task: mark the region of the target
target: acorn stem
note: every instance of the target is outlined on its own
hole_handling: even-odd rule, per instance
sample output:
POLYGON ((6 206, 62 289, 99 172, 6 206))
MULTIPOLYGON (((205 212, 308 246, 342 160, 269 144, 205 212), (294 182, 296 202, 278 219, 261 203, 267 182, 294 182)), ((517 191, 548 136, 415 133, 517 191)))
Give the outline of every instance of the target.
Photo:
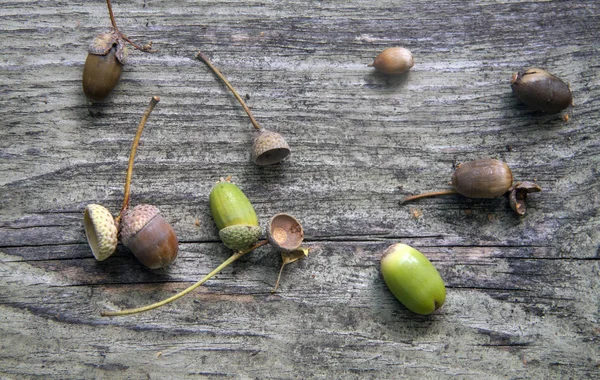
POLYGON ((246 250, 240 251, 235 253, 203 278, 194 284, 182 291, 162 301, 149 305, 143 307, 118 311, 102 311, 100 316, 120 316, 133 314, 151 310, 157 308, 174 301, 182 297, 195 289, 217 274, 222 270, 246 254, 261 246, 265 245, 269 242, 265 240, 256 243, 251 247, 246 250))
POLYGON ((140 122, 135 136, 131 147, 124 191, 124 197, 122 207, 120 212, 118 216, 115 220, 118 225, 122 215, 127 209, 129 205, 130 192, 131 178, 132 180, 133 165, 135 156, 143 130, 150 114, 160 100, 160 96, 153 96, 147 108, 144 113, 140 122))
POLYGON ((280 269, 276 282, 276 283, 274 287, 271 291, 271 293, 274 293, 277 289, 279 285, 280 280, 282 273, 283 270, 286 264, 287 263, 283 262, 280 269))
POLYGON ((455 190, 446 190, 442 191, 430 192, 416 195, 407 197, 402 200, 401 203, 404 203, 410 201, 427 197, 442 195, 454 194, 459 193, 455 190))
POLYGON ((254 127, 258 130, 262 129, 255 119, 250 110, 237 92, 230 83, 224 76, 212 63, 207 56, 200 51, 198 51, 195 58, 200 58, 224 83, 230 90, 241 105, 249 117, 254 127))
POLYGON ((117 26, 116 22, 112 8, 111 0, 106 0, 107 6, 109 13, 110 18, 113 28, 117 34, 120 34, 120 32, 117 26))
POLYGON ((131 44, 135 49, 146 52, 152 52, 151 47, 151 41, 149 44, 142 46, 138 45, 132 41, 123 33, 118 29, 112 8, 111 0, 106 0, 107 6, 109 13, 110 18, 113 28, 119 37, 131 44))

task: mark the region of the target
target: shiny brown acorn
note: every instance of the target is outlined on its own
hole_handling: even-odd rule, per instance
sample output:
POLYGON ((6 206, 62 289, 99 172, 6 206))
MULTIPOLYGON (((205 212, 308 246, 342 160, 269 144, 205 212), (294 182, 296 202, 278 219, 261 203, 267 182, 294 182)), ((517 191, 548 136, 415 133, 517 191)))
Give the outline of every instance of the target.
POLYGON ((125 42, 130 43, 135 49, 147 52, 151 52, 151 42, 143 46, 139 46, 130 40, 127 36, 120 32, 116 24, 110 0, 106 0, 107 6, 112 25, 111 29, 96 36, 88 48, 88 54, 84 66, 82 82, 83 90, 86 96, 91 100, 95 102, 100 102, 105 99, 116 86, 121 76, 127 55, 127 50, 125 46, 125 42))
MULTIPOLYGON (((460 164, 451 177, 451 183, 454 189, 434 192, 430 192, 408 197, 403 199, 402 203, 426 197, 440 195, 453 194, 457 193, 469 198, 480 198, 489 199, 499 197, 515 189, 512 185, 513 177, 511 170, 506 163, 495 159, 480 159, 460 164)), ((527 190, 522 186, 518 187, 519 195, 523 192, 541 191, 540 187, 535 185, 536 189, 527 190)), ((511 207, 519 214, 522 215, 524 212, 524 204, 520 206, 523 212, 521 213, 511 203, 511 207)), ((520 195, 523 202, 525 197, 520 195)), ((527 184, 532 184, 529 182, 523 182, 527 184)))
POLYGON ((411 69, 414 64, 414 60, 412 54, 408 49, 401 47, 392 47, 384 50, 374 59, 373 63, 372 63, 367 66, 373 67, 383 74, 390 75, 399 75, 411 69))
POLYGON ((533 110, 541 111, 549 113, 557 113, 565 109, 571 105, 573 100, 571 91, 568 85, 556 76, 544 70, 537 68, 532 68, 525 71, 521 71, 514 73, 510 81, 512 90, 518 99, 533 110))
POLYGON ((103 261, 115 252, 119 234, 123 244, 129 248, 140 262, 149 268, 154 269, 166 267, 174 261, 178 252, 178 238, 169 223, 160 215, 157 207, 149 205, 139 205, 133 208, 129 208, 130 185, 132 176, 134 158, 141 135, 150 114, 160 100, 159 96, 153 96, 140 122, 131 147, 127 174, 125 184, 123 204, 118 217, 114 219, 108 210, 102 206, 95 204, 88 205, 84 212, 84 224, 87 240, 94 256, 99 261, 103 261))
POLYGON ((96 37, 90 46, 84 67, 82 83, 85 95, 92 101, 100 102, 106 98, 114 88, 120 79, 126 55, 126 49, 122 41, 114 31, 109 31, 96 37))
POLYGON ((158 208, 152 205, 142 204, 126 211, 123 215, 121 221, 120 235, 122 243, 131 250, 134 255, 141 263, 149 268, 154 269, 163 268, 169 265, 176 259, 178 251, 178 239, 173 229, 167 221, 161 216, 158 208))

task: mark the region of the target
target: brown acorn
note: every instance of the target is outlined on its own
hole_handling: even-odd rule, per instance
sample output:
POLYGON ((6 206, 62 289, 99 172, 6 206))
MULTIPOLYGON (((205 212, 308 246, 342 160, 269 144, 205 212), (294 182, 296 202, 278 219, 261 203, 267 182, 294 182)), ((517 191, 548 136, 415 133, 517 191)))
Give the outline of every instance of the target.
POLYGON ((122 72, 127 52, 123 42, 114 30, 99 34, 90 45, 84 68, 82 81, 84 93, 90 100, 99 102, 105 99, 115 87, 119 80, 122 72))
POLYGON ((125 46, 125 42, 131 44, 135 49, 146 52, 151 52, 152 42, 142 46, 137 45, 118 29, 112 9, 111 0, 106 0, 110 18, 112 24, 112 28, 106 32, 102 33, 95 37, 88 49, 88 54, 84 67, 82 83, 85 95, 91 100, 95 102, 100 102, 106 98, 115 87, 119 80, 121 75, 127 54, 127 50, 125 46))
POLYGON ((401 47, 392 47, 384 50, 374 59, 373 63, 367 65, 376 68, 380 72, 387 75, 399 75, 411 69, 414 64, 414 60, 412 54, 408 49, 401 47))
MULTIPOLYGON (((407 197, 403 199, 401 203, 432 196, 440 195, 453 194, 457 193, 469 198, 484 198, 489 199, 499 197, 516 188, 512 186, 513 178, 512 172, 506 163, 493 159, 480 159, 461 164, 452 175, 451 182, 454 189, 425 193, 407 197)), ((511 208, 520 215, 523 215, 525 211, 524 198, 523 193, 519 193, 520 203, 518 208, 511 203, 511 208)), ((518 187, 519 192, 529 189, 530 182, 524 182, 525 185, 518 187)), ((541 191, 538 185, 531 186, 538 190, 529 190, 526 192, 541 191)))
POLYGON ((511 88, 518 99, 532 109, 549 113, 557 113, 569 107, 572 103, 572 94, 568 85, 556 76, 544 70, 537 68, 533 68, 525 71, 521 71, 514 73, 511 79, 511 88))
POLYGON ((469 198, 493 198, 501 196, 507 192, 511 186, 513 181, 512 172, 506 163, 493 159, 480 159, 461 164, 454 172, 451 179, 452 185, 457 192, 462 195, 469 198))
POLYGON ((144 265, 152 269, 163 268, 169 265, 176 259, 178 251, 178 240, 174 231, 168 222, 161 216, 158 208, 152 205, 142 204, 126 211, 122 216, 120 234, 122 243, 131 250, 137 259, 144 265))
POLYGON ((270 244, 282 251, 289 252, 296 250, 301 246, 304 236, 304 232, 301 224, 292 215, 281 213, 273 216, 269 222, 267 230, 267 238, 270 244))
POLYGON ((278 133, 261 129, 256 137, 255 137, 251 153, 253 162, 257 165, 262 166, 269 165, 281 162, 290 154, 290 149, 284 138, 278 133))

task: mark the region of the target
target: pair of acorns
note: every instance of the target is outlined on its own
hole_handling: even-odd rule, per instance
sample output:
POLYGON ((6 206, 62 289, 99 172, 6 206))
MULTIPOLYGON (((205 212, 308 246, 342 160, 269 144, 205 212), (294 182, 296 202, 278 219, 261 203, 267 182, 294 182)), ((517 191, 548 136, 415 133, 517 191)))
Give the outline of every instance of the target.
MULTIPOLYGON (((571 91, 568 85, 556 76, 544 70, 537 68, 532 68, 527 70, 514 73, 510 81, 513 92, 519 100, 528 106, 533 110, 551 113, 557 113, 565 109, 571 105, 573 100, 571 91)), ((399 75, 411 69, 415 63, 412 54, 408 49, 401 47, 392 47, 386 49, 379 54, 369 66, 375 67, 380 72, 387 75, 399 75)))

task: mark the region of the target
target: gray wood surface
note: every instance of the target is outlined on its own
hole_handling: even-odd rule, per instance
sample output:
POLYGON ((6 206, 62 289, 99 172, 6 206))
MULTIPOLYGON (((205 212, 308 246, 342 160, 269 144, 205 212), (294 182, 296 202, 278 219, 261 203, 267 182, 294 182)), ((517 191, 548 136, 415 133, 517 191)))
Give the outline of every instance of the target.
POLYGON ((90 105, 80 88, 83 64, 90 39, 110 25, 104 1, 61 2, 5 0, 0 9, 0 378, 167 378, 210 377, 265 378, 583 378, 600 378, 600 112, 600 4, 596 1, 213 1, 115 1, 114 8, 119 27, 139 44, 152 40, 158 53, 131 52, 120 83, 105 104, 90 105), (279 292, 271 293, 282 260, 272 248, 263 247, 240 260, 193 293, 166 307, 136 316, 101 318, 99 310, 141 306, 171 295, 199 279, 231 254, 220 242, 209 213, 207 197, 214 182, 229 174, 254 204, 262 225, 276 212, 289 212, 303 223, 311 256, 285 267, 279 292), (132 204, 156 204, 180 236, 180 256, 167 270, 147 271, 122 245, 113 257, 97 263, 86 243, 81 212, 88 203, 100 203, 116 214, 120 208, 129 148, 139 120, 152 94, 162 97, 142 137, 133 177, 132 204), (487 156, 507 161, 517 180, 535 180, 545 191, 530 196, 527 216, 515 216, 504 199, 469 200, 456 195, 398 204, 405 195, 446 188, 455 164, 487 156), (378 269, 382 251, 397 241, 419 248, 435 264, 447 285, 447 304, 431 316, 418 316, 405 309, 388 291, 378 269), (569 120, 528 111, 511 93, 509 80, 513 71, 528 67, 542 67, 569 82, 575 97, 569 120), (255 131, 230 93, 194 55, 199 48, 209 56, 247 100, 259 123, 286 136, 293 153, 282 165, 260 168, 250 162, 249 151, 255 131), (414 53, 415 67, 405 76, 387 79, 366 66, 378 52, 389 46, 405 46, 414 53))

